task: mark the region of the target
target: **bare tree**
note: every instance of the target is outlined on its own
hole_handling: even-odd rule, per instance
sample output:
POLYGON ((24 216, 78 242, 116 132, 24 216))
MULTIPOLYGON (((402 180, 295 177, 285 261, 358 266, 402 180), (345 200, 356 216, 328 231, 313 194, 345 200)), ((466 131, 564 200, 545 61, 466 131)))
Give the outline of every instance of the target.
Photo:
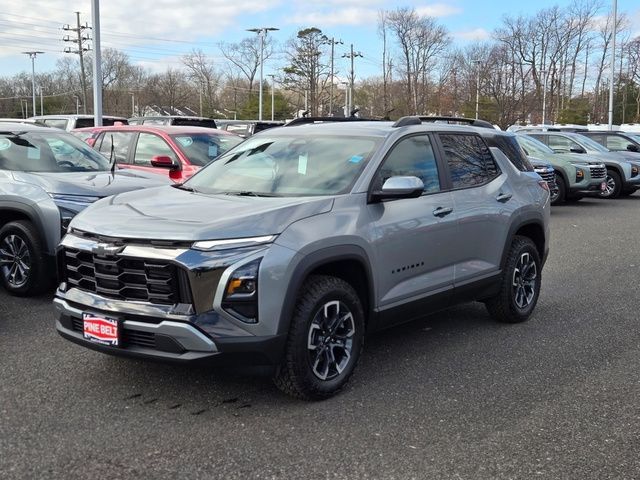
MULTIPOLYGON (((223 55, 229 62, 229 78, 245 77, 248 82, 250 92, 253 92, 257 72, 260 65, 261 57, 261 40, 259 36, 255 35, 244 39, 237 43, 221 43, 219 47, 223 55)), ((264 48, 262 57, 265 61, 273 55, 275 50, 273 38, 268 36, 264 38, 264 48)))
POLYGON ((214 116, 216 109, 216 94, 220 81, 220 75, 216 70, 213 62, 209 60, 202 50, 193 50, 192 52, 182 57, 182 63, 186 68, 191 81, 196 84, 200 96, 204 97, 203 113, 207 116, 214 116))

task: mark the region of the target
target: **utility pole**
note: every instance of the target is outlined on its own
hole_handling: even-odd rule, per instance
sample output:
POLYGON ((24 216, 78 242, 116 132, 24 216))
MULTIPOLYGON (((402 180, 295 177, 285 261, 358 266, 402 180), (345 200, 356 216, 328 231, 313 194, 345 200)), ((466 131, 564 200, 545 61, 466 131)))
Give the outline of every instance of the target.
POLYGON ((134 92, 130 92, 131 97, 131 101, 132 117, 135 117, 135 94, 134 92))
POLYGON ((42 86, 39 86, 40 100, 40 114, 41 116, 44 114, 43 111, 43 90, 42 86))
POLYGON ((45 52, 39 51, 31 51, 27 52, 21 52, 27 55, 31 58, 32 68, 32 106, 33 116, 37 115, 36 114, 36 98, 35 75, 35 60, 38 54, 42 54, 45 52))
POLYGON ((350 46, 350 53, 341 55, 344 58, 349 58, 351 63, 350 72, 349 92, 348 105, 348 113, 344 116, 350 116, 352 111, 353 105, 353 93, 355 77, 354 68, 354 59, 357 57, 363 57, 362 53, 358 52, 354 52, 353 43, 350 46))
POLYGON ((102 126, 102 81, 101 60, 100 31, 100 23, 99 0, 91 0, 91 17, 93 29, 93 48, 94 52, 93 59, 93 79, 94 126, 102 126))
POLYGON ((612 37, 611 64, 610 84, 609 89, 608 130, 611 131, 613 122, 614 88, 615 62, 616 37, 617 33, 617 0, 613 0, 613 28, 612 37))
POLYGON ((280 29, 271 27, 263 27, 259 28, 254 28, 246 30, 258 34, 260 38, 260 71, 259 94, 259 109, 258 120, 262 122, 263 100, 263 75, 264 53, 264 47, 265 39, 269 31, 276 31, 280 29))
POLYGON ((80 63, 81 75, 80 77, 81 83, 83 102, 83 113, 87 115, 87 95, 86 80, 84 62, 84 52, 90 50, 90 48, 84 46, 84 42, 89 41, 90 37, 83 35, 83 31, 90 28, 86 25, 81 25, 80 20, 80 12, 76 11, 77 28, 71 28, 68 24, 63 26, 63 30, 76 32, 77 36, 77 39, 73 39, 67 35, 63 37, 63 41, 75 43, 77 44, 77 49, 73 49, 70 47, 66 47, 63 52, 67 53, 78 54, 80 63))
POLYGON ((335 49, 335 45, 342 45, 344 41, 340 40, 336 40, 332 36, 332 38, 323 43, 331 44, 331 50, 330 73, 330 87, 329 110, 329 116, 333 116, 334 87, 334 65, 335 49))

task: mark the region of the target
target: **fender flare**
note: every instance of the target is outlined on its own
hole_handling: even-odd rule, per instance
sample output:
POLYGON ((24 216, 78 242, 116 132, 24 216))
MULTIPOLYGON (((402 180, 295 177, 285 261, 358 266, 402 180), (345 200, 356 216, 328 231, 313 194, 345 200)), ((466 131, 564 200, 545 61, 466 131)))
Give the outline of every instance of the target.
POLYGON ((287 334, 298 294, 306 278, 316 269, 324 265, 338 261, 355 260, 363 267, 367 281, 366 289, 368 296, 368 303, 365 314, 371 319, 373 315, 375 300, 375 289, 370 260, 368 255, 362 247, 355 245, 337 245, 320 249, 303 256, 296 266, 289 280, 278 325, 278 334, 287 334))

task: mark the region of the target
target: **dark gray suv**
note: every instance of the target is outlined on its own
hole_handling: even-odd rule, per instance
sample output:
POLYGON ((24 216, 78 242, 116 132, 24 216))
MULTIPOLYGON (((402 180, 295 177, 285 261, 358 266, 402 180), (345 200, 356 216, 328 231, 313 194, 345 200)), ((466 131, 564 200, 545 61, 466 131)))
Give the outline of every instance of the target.
POLYGON ((484 302, 495 320, 518 323, 530 317, 539 297, 542 270, 549 247, 549 193, 547 183, 518 160, 487 144, 478 128, 424 123, 416 116, 396 122, 347 122, 275 128, 255 136, 220 157, 182 185, 117 196, 97 202, 74 219, 59 251, 62 279, 54 301, 58 312, 57 330, 63 337, 89 348, 110 354, 184 362, 248 361, 275 365, 275 382, 283 391, 302 399, 324 399, 341 389, 354 370, 364 346, 365 332, 389 327, 461 302, 476 300, 484 302))

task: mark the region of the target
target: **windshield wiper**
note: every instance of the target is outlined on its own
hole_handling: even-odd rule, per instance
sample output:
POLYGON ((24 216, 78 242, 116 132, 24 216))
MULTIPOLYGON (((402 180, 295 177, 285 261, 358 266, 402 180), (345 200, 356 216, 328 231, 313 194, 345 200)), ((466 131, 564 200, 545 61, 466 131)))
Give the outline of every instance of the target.
POLYGON ((198 192, 192 187, 188 186, 183 183, 175 183, 171 185, 174 188, 182 190, 189 192, 198 192))
POLYGON ((257 192, 245 190, 246 191, 239 191, 225 192, 225 195, 243 196, 264 197, 274 197, 278 196, 277 194, 262 192, 257 192))

